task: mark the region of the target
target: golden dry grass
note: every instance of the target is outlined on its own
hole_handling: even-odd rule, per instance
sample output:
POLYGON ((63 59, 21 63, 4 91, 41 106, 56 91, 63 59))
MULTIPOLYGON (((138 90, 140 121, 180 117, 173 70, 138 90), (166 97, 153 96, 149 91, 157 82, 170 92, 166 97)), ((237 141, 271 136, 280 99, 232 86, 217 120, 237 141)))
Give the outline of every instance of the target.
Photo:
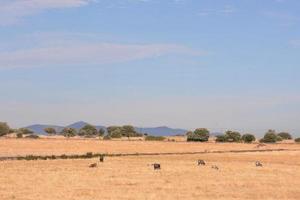
MULTIPOLYGON (((35 140, 31 139, 0 139, 0 156, 6 156, 27 155, 31 154, 38 155, 44 155, 79 154, 83 154, 87 152, 112 153, 155 153, 192 152, 222 150, 251 150, 256 149, 257 144, 222 143, 198 143, 176 142, 161 142, 139 141, 106 141, 94 139, 39 139, 35 140)), ((300 145, 294 143, 292 144, 270 144, 265 147, 261 147, 260 149, 300 149, 300 145)))
MULTIPOLYGON (((66 200, 133 199, 160 199, 164 200, 183 199, 208 199, 227 200, 238 199, 269 200, 273 199, 288 200, 300 200, 300 151, 286 151, 280 152, 234 153, 225 153, 193 155, 151 156, 106 157, 105 162, 100 164, 97 159, 75 160, 20 161, 0 161, 0 200, 66 200), (159 171, 154 171, 151 164, 158 161, 163 168, 159 171), (203 159, 207 162, 207 166, 197 167, 197 159, 203 159), (261 168, 255 167, 255 160, 261 161, 265 165, 261 168), (98 168, 89 168, 90 163, 98 162, 98 168), (216 165, 221 169, 217 171, 211 168, 211 165, 216 165)), ((0 143, 0 155, 16 155, 32 153, 41 154, 84 153, 88 151, 99 152, 103 151, 111 153, 153 152, 187 152, 207 150, 228 150, 255 149, 256 144, 229 144, 168 142, 120 141, 70 140, 30 140, 2 139, 0 143)), ((300 149, 300 145, 292 144, 278 144, 265 147, 270 149, 275 148, 300 149)))
POLYGON ((99 164, 97 168, 88 168, 89 163, 97 162, 97 159, 85 160, 63 160, 41 161, 9 161, 1 162, 0 169, 0 180, 1 184, 0 199, 5 200, 17 199, 24 200, 52 200, 56 199, 65 200, 127 199, 202 199, 292 199, 297 200, 300 196, 300 152, 269 152, 268 153, 218 154, 179 156, 155 156, 119 157, 107 158, 103 164, 99 164), (154 171, 149 163, 158 162, 162 165, 161 171, 154 171), (206 160, 208 164, 203 167, 197 167, 196 160, 200 158, 206 160), (264 168, 256 168, 254 162, 258 159, 264 164, 264 168), (213 164, 219 166, 220 170, 215 170, 209 167, 213 164))

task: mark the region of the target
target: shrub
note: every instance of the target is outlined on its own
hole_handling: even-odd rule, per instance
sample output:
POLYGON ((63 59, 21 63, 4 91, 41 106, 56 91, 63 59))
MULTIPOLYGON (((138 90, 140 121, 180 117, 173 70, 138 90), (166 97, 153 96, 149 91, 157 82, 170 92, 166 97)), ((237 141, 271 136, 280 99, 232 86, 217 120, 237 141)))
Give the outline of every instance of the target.
POLYGON ((23 134, 22 133, 18 133, 16 134, 17 138, 23 138, 23 134))
POLYGON ((225 133, 226 139, 226 141, 229 142, 239 142, 241 139, 241 134, 239 132, 233 131, 228 131, 225 133))
POLYGON ((55 135, 56 134, 56 130, 54 128, 50 127, 46 128, 43 130, 49 135, 55 135))
POLYGON ((226 142, 227 140, 226 136, 224 135, 217 135, 216 138, 216 142, 226 142))
POLYGON ((19 129, 18 129, 17 133, 22 133, 23 135, 27 135, 35 133, 33 131, 27 128, 21 128, 19 129))
POLYGON ((200 128, 196 129, 193 133, 189 132, 187 133, 188 137, 187 135, 187 141, 205 142, 208 141, 209 137, 209 131, 207 129, 203 128, 200 128))
POLYGON ((251 143, 256 140, 255 136, 251 134, 244 134, 241 139, 242 139, 243 142, 247 143, 251 143))
POLYGON ((0 122, 0 136, 2 136, 7 135, 10 131, 10 129, 8 125, 6 125, 8 124, 4 122, 0 122))
POLYGON ((151 136, 146 136, 145 139, 147 141, 161 141, 165 140, 165 137, 161 136, 153 136, 149 135, 151 136))
POLYGON ((104 136, 105 132, 106 131, 102 128, 100 128, 98 132, 98 134, 100 137, 104 136))
POLYGON ((87 158, 92 158, 93 157, 93 153, 91 152, 87 152, 85 156, 87 158))
POLYGON ((296 138, 295 141, 296 143, 300 143, 300 138, 296 138))
POLYGON ((291 140, 292 138, 292 137, 289 133, 285 132, 282 132, 277 135, 279 136, 284 140, 291 140))
POLYGON ((37 135, 32 134, 30 135, 25 136, 25 138, 34 139, 36 139, 41 138, 37 135))
POLYGON ((281 136, 277 135, 276 139, 278 140, 276 141, 283 141, 283 138, 281 136))

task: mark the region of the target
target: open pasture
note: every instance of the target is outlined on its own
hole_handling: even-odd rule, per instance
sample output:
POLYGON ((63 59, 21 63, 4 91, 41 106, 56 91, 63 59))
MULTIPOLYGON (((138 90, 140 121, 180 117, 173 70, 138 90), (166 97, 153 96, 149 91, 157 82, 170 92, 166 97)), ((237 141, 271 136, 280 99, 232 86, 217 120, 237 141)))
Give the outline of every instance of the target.
POLYGON ((153 141, 155 142, 145 141, 107 141, 95 139, 68 139, 62 138, 60 139, 39 139, 35 140, 31 139, 0 139, 0 156, 36 155, 50 155, 73 154, 85 154, 86 152, 101 153, 173 153, 188 152, 219 151, 242 150, 254 150, 277 149, 288 149, 293 150, 297 149, 300 150, 300 144, 291 143, 271 144, 257 148, 257 144, 226 143, 218 143, 210 142, 206 143, 184 142, 161 142, 153 141))
POLYGON ((34 200, 38 199, 49 200, 57 199, 64 200, 131 199, 209 199, 291 199, 295 200, 300 198, 300 151, 288 152, 240 153, 207 154, 197 155, 151 156, 107 157, 104 163, 99 163, 99 159, 73 160, 22 161, 4 161, 0 163, 0 180, 1 184, 0 199, 5 200, 19 199, 26 200, 34 200), (161 170, 154 170, 151 164, 155 162, 161 163, 161 170), (206 166, 197 166, 197 159, 202 159, 206 161, 206 166), (255 160, 263 162, 263 167, 255 167, 255 160), (87 167, 92 163, 97 163, 97 168, 92 168, 87 167), (212 164, 218 166, 219 170, 211 169, 212 164))

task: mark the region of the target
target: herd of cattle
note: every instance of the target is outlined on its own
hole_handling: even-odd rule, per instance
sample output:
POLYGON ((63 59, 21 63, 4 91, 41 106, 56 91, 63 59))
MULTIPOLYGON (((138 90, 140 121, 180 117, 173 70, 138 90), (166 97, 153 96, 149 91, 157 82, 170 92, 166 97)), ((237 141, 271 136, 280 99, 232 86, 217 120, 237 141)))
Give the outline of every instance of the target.
MULTIPOLYGON (((152 165, 155 171, 156 170, 160 170, 161 168, 161 167, 160 163, 156 163, 152 164, 152 165)), ((198 166, 205 166, 206 164, 207 163, 203 160, 199 159, 197 162, 198 166)), ((260 161, 256 161, 255 164, 256 167, 263 167, 262 163, 260 161)), ((94 168, 97 167, 97 163, 93 163, 89 165, 90 168, 94 168)), ((212 165, 211 167, 212 169, 219 170, 219 167, 216 165, 212 165)), ((100 162, 104 162, 104 157, 105 156, 101 155, 99 160, 100 162)))

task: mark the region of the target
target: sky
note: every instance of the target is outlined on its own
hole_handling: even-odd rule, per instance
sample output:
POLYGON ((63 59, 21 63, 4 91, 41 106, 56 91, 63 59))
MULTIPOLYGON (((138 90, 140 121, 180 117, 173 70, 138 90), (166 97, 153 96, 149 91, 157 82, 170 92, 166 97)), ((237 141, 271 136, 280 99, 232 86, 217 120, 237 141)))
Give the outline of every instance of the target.
POLYGON ((66 125, 76 121, 83 120, 96 125, 116 125, 131 124, 144 127, 163 126, 190 129, 205 127, 213 131, 237 130, 246 133, 262 134, 267 130, 288 131, 295 135, 300 135, 300 0, 295 0, 0 0, 0 121, 8 122, 12 127, 20 127, 32 124, 47 124, 66 125))

